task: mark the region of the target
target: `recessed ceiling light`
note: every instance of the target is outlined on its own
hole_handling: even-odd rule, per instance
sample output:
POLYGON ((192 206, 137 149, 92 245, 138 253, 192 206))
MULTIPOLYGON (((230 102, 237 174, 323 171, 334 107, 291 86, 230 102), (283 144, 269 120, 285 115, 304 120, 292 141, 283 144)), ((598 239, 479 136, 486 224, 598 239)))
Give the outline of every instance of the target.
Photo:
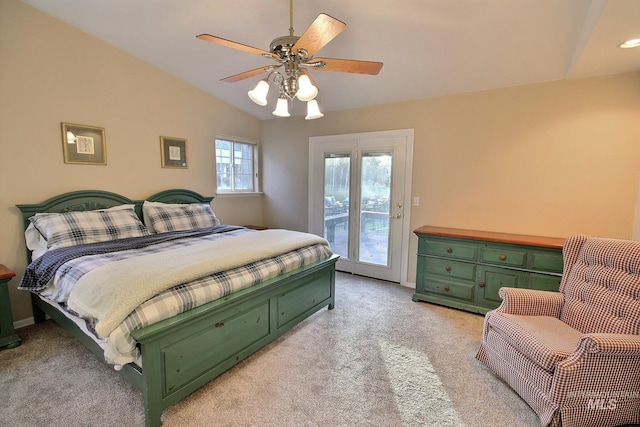
POLYGON ((618 46, 621 48, 635 48, 640 46, 640 39, 630 39, 632 40, 628 40, 618 46))

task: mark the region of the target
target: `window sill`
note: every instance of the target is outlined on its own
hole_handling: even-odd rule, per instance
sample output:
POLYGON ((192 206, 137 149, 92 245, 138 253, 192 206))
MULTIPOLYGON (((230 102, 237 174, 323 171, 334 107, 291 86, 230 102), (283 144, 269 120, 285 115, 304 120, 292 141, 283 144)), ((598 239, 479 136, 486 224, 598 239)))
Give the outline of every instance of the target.
POLYGON ((261 196, 265 193, 261 192, 225 192, 223 193, 217 193, 215 197, 216 198, 238 197, 256 197, 261 196))

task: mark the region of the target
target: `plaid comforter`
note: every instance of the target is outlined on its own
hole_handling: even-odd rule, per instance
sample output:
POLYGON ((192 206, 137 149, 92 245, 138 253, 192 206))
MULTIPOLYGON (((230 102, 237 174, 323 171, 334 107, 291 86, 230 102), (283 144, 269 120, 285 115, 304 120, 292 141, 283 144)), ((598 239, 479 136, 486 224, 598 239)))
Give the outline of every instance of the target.
MULTIPOLYGON (((104 345, 106 362, 118 365, 134 362, 139 363, 139 352, 135 342, 131 336, 131 332, 199 306, 216 299, 294 270, 301 267, 329 257, 331 253, 328 245, 318 244, 300 249, 201 278, 197 280, 172 287, 138 306, 109 336, 104 345)), ((24 279, 20 286, 24 289, 29 289, 64 305, 74 285, 80 277, 98 266, 119 260, 173 249, 178 245, 183 246, 197 244, 205 240, 230 238, 238 234, 256 232, 243 228, 234 227, 205 233, 198 233, 194 236, 178 237, 163 241, 140 245, 135 249, 117 249, 113 251, 107 251, 94 247, 99 245, 84 245, 89 251, 84 254, 64 255, 65 261, 60 261, 59 256, 50 256, 48 261, 40 261, 37 265, 29 266, 28 271, 45 271, 53 278, 46 287, 41 288, 41 280, 24 279)), ((91 331, 96 319, 85 319, 91 331)))

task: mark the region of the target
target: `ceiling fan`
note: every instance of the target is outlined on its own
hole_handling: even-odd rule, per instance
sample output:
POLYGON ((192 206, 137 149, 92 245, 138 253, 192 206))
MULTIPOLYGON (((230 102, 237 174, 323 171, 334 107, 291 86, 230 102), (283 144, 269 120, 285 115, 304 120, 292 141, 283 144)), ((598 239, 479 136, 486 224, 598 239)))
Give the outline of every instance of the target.
POLYGON ((301 36, 294 36, 293 23, 293 0, 290 0, 290 22, 289 35, 278 37, 271 41, 268 51, 208 34, 200 34, 196 38, 274 60, 276 64, 268 65, 220 79, 224 82, 237 82, 264 73, 269 73, 266 78, 262 79, 254 89, 247 93, 256 104, 264 106, 268 103, 266 98, 269 88, 269 78, 273 76, 273 80, 280 92, 274 115, 285 117, 290 117, 288 103, 295 98, 307 102, 307 119, 315 119, 323 116, 315 99, 318 90, 313 81, 309 69, 324 71, 343 72, 360 74, 377 75, 383 66, 383 62, 376 62, 346 59, 314 57, 317 52, 345 29, 346 24, 322 12, 301 36))

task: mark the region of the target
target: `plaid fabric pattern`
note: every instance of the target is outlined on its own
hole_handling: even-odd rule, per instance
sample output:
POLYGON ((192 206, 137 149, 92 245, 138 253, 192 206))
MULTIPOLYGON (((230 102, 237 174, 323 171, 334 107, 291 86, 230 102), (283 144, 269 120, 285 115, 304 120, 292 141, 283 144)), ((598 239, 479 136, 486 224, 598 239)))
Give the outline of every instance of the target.
POLYGON ((576 259, 561 283, 561 291, 565 296, 565 303, 562 310, 561 319, 568 324, 584 333, 601 332, 632 334, 640 335, 640 241, 632 241, 603 238, 589 238, 579 247, 571 247, 566 256, 576 259))
POLYGON ((526 290, 502 289, 503 304, 486 315, 481 346, 476 357, 506 381, 538 414, 543 425, 562 426, 611 426, 640 423, 640 242, 615 239, 595 238, 577 235, 566 241, 563 251, 565 269, 560 288, 560 297, 553 293, 526 290))
MULTIPOLYGON (((215 235, 237 230, 237 233, 251 232, 251 230, 236 226, 223 225, 206 229, 188 230, 122 239, 105 242, 73 246, 50 250, 28 265, 19 285, 19 289, 37 292, 41 291, 50 284, 52 278, 57 278, 53 283, 54 288, 58 282, 64 284, 63 277, 67 276, 71 286, 83 275, 89 270, 72 262, 76 258, 94 255, 104 255, 96 258, 94 263, 88 266, 91 270, 105 263, 110 259, 122 259, 135 255, 135 250, 147 248, 147 253, 157 252, 165 249, 167 245, 161 246, 160 243, 175 242, 175 247, 189 245, 197 242, 187 239, 180 242, 175 241, 191 237, 204 237, 208 239, 215 239, 215 235)), ((56 302, 63 302, 67 299, 56 299, 56 302)))
POLYGON ((493 314, 487 320, 492 328, 500 332, 507 342, 530 360, 546 370, 552 372, 556 363, 569 357, 575 350, 582 334, 578 331, 561 322, 558 318, 547 316, 530 316, 512 315, 498 312, 493 314))
POLYGON ((111 262, 148 254, 162 252, 176 248, 194 245, 202 242, 225 238, 240 234, 256 232, 245 228, 234 226, 220 226, 211 228, 198 230, 185 230, 111 242, 97 244, 74 248, 63 248, 54 253, 47 253, 29 265, 18 288, 34 291, 38 291, 44 296, 59 303, 66 302, 76 282, 89 271, 111 262), (46 277, 53 278, 52 282, 46 277))
MULTIPOLYGON (((136 330, 176 315, 209 302, 302 267, 327 258, 332 254, 327 245, 313 245, 244 266, 211 275, 198 280, 176 286, 159 294, 141 305, 125 319, 123 323, 110 334, 105 350, 105 357, 109 363, 122 364, 136 361, 140 355, 134 339, 129 335, 136 330)), ((88 328, 93 329, 91 319, 88 328)))
POLYGON ((30 221, 46 240, 48 248, 52 249, 84 244, 107 241, 125 238, 143 236, 148 234, 144 225, 138 218, 133 208, 127 209, 73 212, 42 214, 31 217, 30 221))
POLYGON ((170 205, 160 206, 155 203, 151 205, 147 204, 143 205, 144 219, 150 222, 150 228, 157 233, 161 233, 171 231, 186 230, 212 227, 220 224, 210 205, 206 204, 200 204, 170 205))

